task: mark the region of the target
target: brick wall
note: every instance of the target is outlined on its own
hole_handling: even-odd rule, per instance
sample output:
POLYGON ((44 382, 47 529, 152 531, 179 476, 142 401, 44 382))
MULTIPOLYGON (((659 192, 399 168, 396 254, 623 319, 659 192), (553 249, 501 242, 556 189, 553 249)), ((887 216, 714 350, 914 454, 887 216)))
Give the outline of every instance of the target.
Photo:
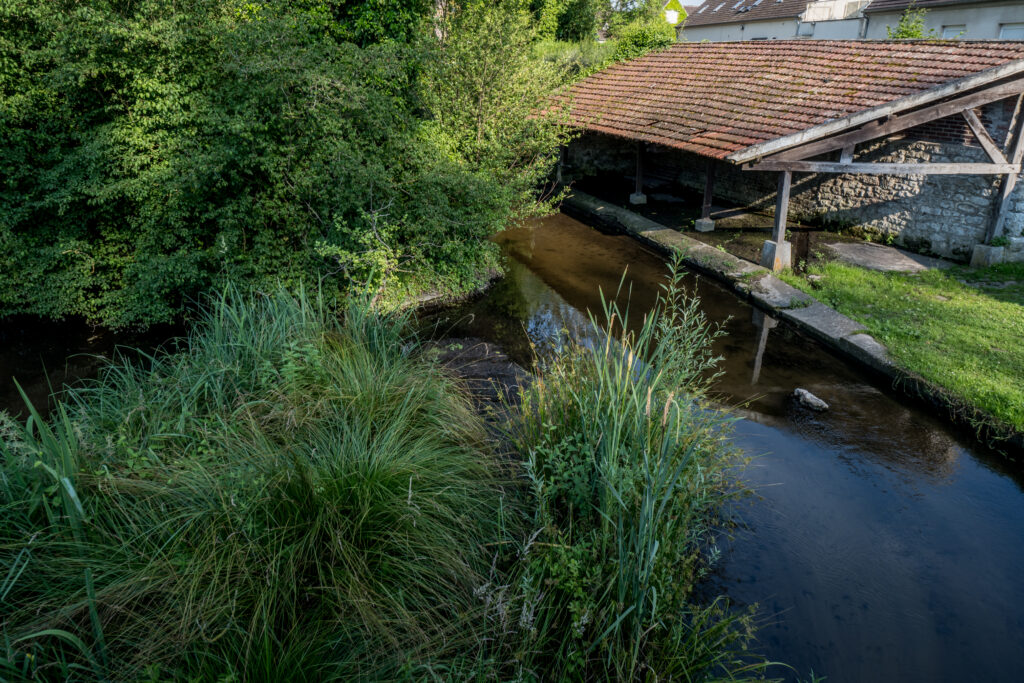
MULTIPOLYGON (((790 209, 792 218, 823 226, 854 227, 913 250, 963 260, 969 259, 973 246, 983 240, 997 185, 995 176, 918 175, 908 176, 815 174, 794 173, 790 209)), ((894 162, 988 162, 988 158, 959 115, 920 126, 898 136, 856 148, 855 161, 894 162)), ((627 183, 635 171, 635 142, 588 133, 571 145, 567 157, 568 173, 587 176, 599 171, 621 173, 627 183)), ((715 201, 769 211, 774 211, 777 173, 743 171, 728 162, 716 162, 715 201)), ((645 147, 645 184, 666 188, 680 185, 699 191, 704 189, 706 158, 658 146, 645 147)), ((1004 141, 1013 102, 999 102, 976 112, 998 145, 1004 141)), ((1024 232, 1024 183, 1020 183, 1015 191, 1004 234, 1010 238, 1020 238, 1024 232)))

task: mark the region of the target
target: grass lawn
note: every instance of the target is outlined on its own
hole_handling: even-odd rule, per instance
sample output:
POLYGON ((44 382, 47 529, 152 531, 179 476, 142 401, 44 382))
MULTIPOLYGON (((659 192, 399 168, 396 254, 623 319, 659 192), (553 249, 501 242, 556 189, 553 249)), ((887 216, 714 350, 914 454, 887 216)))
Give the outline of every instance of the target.
POLYGON ((895 361, 1020 431, 1024 427, 1024 264, 1004 264, 982 269, 959 267, 943 271, 931 270, 916 274, 875 272, 837 262, 812 265, 803 276, 788 274, 783 279, 866 326, 872 335, 887 346, 895 361))

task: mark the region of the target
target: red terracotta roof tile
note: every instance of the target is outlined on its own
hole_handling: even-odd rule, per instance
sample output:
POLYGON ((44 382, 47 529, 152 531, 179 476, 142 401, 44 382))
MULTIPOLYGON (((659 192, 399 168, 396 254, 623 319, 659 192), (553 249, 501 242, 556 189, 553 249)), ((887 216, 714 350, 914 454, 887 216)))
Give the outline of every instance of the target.
POLYGON ((574 125, 617 136, 665 145, 721 159, 746 147, 789 135, 851 114, 928 90, 1024 58, 1024 42, 822 41, 794 40, 788 41, 709 43, 680 43, 632 61, 613 65, 575 84, 561 100, 571 102, 571 120, 574 125))

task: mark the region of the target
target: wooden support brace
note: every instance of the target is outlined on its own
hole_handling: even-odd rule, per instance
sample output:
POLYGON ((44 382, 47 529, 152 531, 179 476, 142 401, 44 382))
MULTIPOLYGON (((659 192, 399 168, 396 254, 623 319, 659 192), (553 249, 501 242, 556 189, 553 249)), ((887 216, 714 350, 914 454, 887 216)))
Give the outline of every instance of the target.
POLYGON ((985 151, 993 163, 1000 164, 1004 164, 1008 163, 1006 158, 999 149, 995 142, 988 133, 972 108, 961 112, 975 138, 985 151))
POLYGON ((1000 181, 990 221, 986 231, 985 243, 990 244, 992 240, 1001 235, 1004 227, 1006 214, 1008 210, 1011 196, 1017 181, 1021 162, 1024 158, 1024 116, 1021 116, 1022 96, 1018 100, 1015 110, 1013 126, 1007 135, 1007 140, 1011 141, 1012 149, 1005 150, 1016 170, 1004 175, 1000 181))
POLYGON ((855 145, 853 143, 842 148, 840 158, 840 163, 847 164, 852 163, 855 145))

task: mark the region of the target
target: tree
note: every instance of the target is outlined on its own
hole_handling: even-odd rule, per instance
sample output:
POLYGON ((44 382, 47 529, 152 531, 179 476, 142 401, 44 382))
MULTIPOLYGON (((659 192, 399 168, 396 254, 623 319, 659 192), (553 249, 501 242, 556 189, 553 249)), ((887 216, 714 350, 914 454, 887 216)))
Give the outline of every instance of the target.
POLYGON ((928 10, 917 8, 912 2, 903 13, 895 29, 891 27, 886 27, 888 40, 917 39, 936 39, 936 33, 934 29, 926 31, 923 24, 928 10))

